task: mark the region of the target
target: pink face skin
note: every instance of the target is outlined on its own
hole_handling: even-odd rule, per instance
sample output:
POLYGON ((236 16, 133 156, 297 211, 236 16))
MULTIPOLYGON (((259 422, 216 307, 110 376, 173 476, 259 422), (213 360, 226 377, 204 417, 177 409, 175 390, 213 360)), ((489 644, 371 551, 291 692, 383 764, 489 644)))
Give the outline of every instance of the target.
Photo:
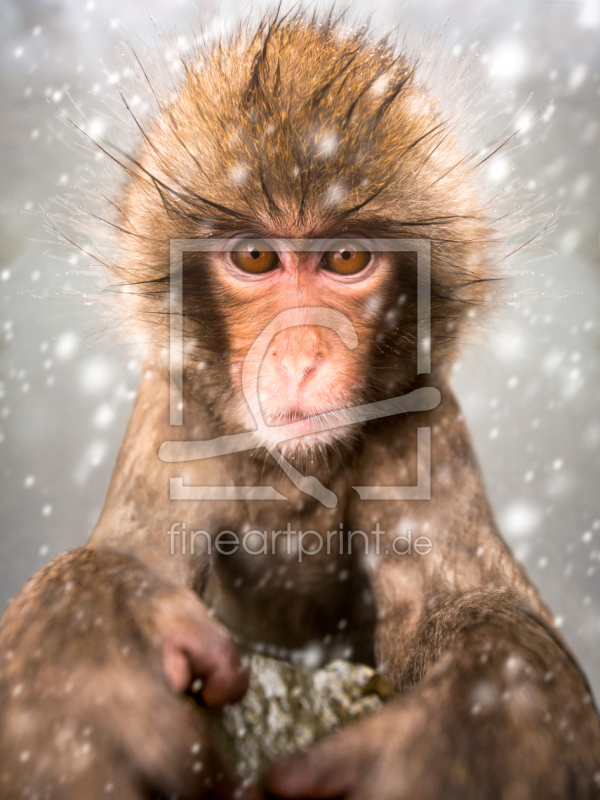
MULTIPOLYGON (((269 245, 276 251, 277 261, 269 271, 257 274, 244 271, 235 262, 232 254, 222 254, 215 261, 217 282, 231 301, 227 322, 231 353, 230 372, 234 389, 241 394, 241 368, 251 346, 270 322, 283 311, 291 309, 333 309, 346 317, 358 338, 358 346, 350 350, 334 330, 319 324, 298 324, 279 331, 270 341, 258 370, 258 397, 263 418, 268 426, 275 426, 306 419, 306 434, 314 430, 309 417, 360 403, 369 363, 370 346, 380 321, 392 267, 388 253, 371 253, 367 264, 355 274, 340 274, 329 268, 323 252, 292 252, 285 250, 286 242, 269 239, 269 245)), ((294 447, 303 449, 344 436, 342 428, 294 439, 294 447)))

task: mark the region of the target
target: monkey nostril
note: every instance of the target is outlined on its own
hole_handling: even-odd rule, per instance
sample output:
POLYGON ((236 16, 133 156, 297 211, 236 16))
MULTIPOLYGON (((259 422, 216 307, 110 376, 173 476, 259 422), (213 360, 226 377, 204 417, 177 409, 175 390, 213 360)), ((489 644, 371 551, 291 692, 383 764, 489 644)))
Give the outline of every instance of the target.
POLYGON ((280 357, 275 360, 283 374, 294 387, 299 388, 309 379, 315 375, 322 357, 318 352, 314 351, 304 357, 280 357))
POLYGON ((319 362, 321 361, 321 357, 319 354, 315 354, 315 356, 311 363, 306 365, 304 368, 302 378, 303 380, 318 369, 319 362))

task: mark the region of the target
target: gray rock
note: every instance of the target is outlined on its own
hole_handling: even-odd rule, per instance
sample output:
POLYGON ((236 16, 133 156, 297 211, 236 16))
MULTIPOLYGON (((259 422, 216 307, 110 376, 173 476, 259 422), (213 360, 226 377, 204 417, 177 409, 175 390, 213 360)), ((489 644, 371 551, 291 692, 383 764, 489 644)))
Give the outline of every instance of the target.
POLYGON ((224 753, 227 763, 233 763, 240 777, 254 783, 259 783, 269 763, 277 757, 291 754, 307 747, 325 735, 352 721, 375 711, 398 694, 386 678, 369 667, 337 659, 318 671, 292 666, 281 661, 253 654, 245 657, 251 672, 250 688, 241 702, 227 707, 217 713, 201 710, 208 717, 213 738, 224 753))

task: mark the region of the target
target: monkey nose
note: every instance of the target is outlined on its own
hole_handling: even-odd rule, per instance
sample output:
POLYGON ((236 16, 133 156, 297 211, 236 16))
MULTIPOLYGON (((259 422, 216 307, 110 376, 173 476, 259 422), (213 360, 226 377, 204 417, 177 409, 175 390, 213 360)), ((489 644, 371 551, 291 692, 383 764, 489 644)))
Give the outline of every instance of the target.
POLYGON ((274 360, 280 379, 283 379, 289 388, 300 389, 312 379, 316 374, 322 357, 316 348, 299 353, 276 353, 274 360))

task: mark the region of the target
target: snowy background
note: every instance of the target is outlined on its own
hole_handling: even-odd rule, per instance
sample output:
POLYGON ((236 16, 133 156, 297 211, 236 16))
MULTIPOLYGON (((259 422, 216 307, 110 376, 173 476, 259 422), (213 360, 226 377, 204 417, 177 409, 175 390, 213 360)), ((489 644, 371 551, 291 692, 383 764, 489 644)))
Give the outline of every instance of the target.
MULTIPOLYGON (((600 0, 576 2, 527 2, 523 0, 422 0, 407 5, 382 0, 373 18, 375 26, 409 28, 408 41, 434 36, 445 23, 445 40, 452 56, 473 55, 472 77, 488 83, 485 90, 514 129, 541 111, 533 132, 523 132, 524 151, 495 160, 490 178, 502 183, 517 177, 535 197, 547 197, 546 208, 561 210, 554 231, 521 263, 524 273, 513 285, 518 297, 496 320, 484 343, 468 347, 455 379, 484 470, 487 484, 504 536, 538 583, 600 695, 600 239, 600 0)), ((82 262, 57 259, 48 246, 40 218, 28 212, 48 206, 50 197, 65 195, 84 172, 84 158, 68 144, 53 106, 72 112, 69 95, 94 118, 104 93, 113 95, 124 65, 118 51, 121 25, 151 44, 155 34, 150 15, 167 30, 186 35, 190 22, 200 19, 207 28, 236 20, 244 4, 203 2, 200 9, 186 0, 0 0, 0 441, 0 604, 4 604, 30 575, 59 552, 85 541, 99 513, 139 378, 139 363, 130 351, 106 347, 94 333, 95 311, 80 295, 95 284, 93 277, 78 274, 82 262)))

